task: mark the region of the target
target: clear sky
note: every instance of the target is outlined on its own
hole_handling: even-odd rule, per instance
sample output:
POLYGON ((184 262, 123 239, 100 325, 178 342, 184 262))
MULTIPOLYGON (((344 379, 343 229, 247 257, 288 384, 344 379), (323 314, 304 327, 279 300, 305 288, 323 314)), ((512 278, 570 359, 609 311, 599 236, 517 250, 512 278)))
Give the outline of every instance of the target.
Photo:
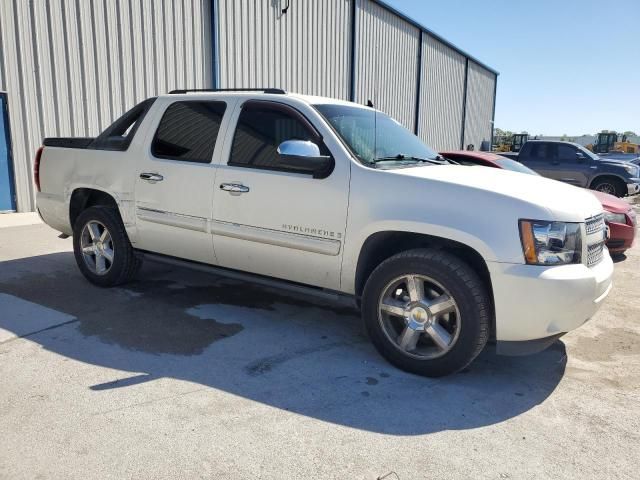
POLYGON ((417 21, 499 72, 495 126, 502 129, 548 135, 576 135, 596 133, 602 130, 633 131, 640 134, 640 0, 597 1, 593 0, 538 0, 531 2, 500 0, 385 0, 388 4, 417 21))

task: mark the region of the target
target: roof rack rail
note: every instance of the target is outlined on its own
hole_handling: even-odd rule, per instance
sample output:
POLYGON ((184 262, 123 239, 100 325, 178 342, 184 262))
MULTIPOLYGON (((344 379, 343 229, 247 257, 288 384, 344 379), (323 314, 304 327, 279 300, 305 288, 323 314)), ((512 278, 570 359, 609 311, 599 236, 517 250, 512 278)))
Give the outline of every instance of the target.
POLYGON ((213 89, 179 89, 170 91, 169 94, 183 94, 191 92, 226 92, 257 91, 270 94, 286 94, 285 90, 277 88, 271 88, 235 88, 213 89))

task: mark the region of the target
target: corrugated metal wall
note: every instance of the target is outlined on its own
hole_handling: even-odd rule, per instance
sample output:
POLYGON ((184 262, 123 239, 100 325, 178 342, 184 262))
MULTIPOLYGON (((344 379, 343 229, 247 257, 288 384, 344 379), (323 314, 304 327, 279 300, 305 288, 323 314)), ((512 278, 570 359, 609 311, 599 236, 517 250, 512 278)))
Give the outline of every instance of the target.
POLYGON ((415 118, 420 30, 382 6, 370 0, 357 0, 356 35, 355 90, 355 101, 361 103, 372 100, 375 107, 394 117, 413 132, 415 122, 415 118))
POLYGON ((491 143, 494 97, 494 92, 496 79, 496 75, 473 61, 469 61, 467 88, 466 110, 465 121, 464 143, 465 149, 468 145, 473 144, 476 150, 480 150, 483 141, 491 143))
POLYGON ((218 2, 219 88, 246 87, 278 87, 289 91, 345 99, 349 99, 350 51, 351 0, 213 0, 218 2), (286 14, 281 13, 288 3, 289 8, 286 14))
POLYGON ((467 82, 466 116, 463 112, 465 54, 376 0, 0 0, 0 89, 8 92, 18 210, 33 210, 32 160, 44 136, 93 136, 131 106, 145 98, 176 88, 235 87, 274 86, 297 92, 354 100, 362 104, 371 99, 376 107, 392 115, 412 131, 416 126, 416 95, 420 68, 419 135, 437 149, 459 148, 463 116, 465 126, 464 145, 473 143, 478 150, 484 140, 490 140, 496 75, 470 58, 467 82), (216 38, 211 37, 212 26, 217 30, 216 38), (216 13, 216 23, 212 25, 212 13, 216 13), (355 50, 352 66, 352 40, 355 50))
POLYGON ((203 88, 211 85, 211 27, 210 0, 50 0, 46 1, 0 0, 0 89, 8 92, 18 209, 26 212, 34 209, 34 189, 31 178, 32 160, 44 136, 94 136, 126 110, 143 99, 176 88, 203 88))
POLYGON ((459 149, 462 137, 465 70, 466 58, 462 55, 439 41, 428 34, 423 34, 423 40, 421 74, 419 119, 418 134, 428 145, 440 151, 445 150, 459 149))

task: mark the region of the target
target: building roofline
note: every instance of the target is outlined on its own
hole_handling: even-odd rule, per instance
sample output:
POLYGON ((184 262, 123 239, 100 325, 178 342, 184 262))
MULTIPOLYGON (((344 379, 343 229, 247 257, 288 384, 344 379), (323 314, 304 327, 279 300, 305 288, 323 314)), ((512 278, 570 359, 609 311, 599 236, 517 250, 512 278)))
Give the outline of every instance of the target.
POLYGON ((452 49, 477 64, 488 70, 497 76, 500 74, 499 72, 455 45, 430 29, 421 24, 395 8, 391 6, 382 0, 370 0, 374 3, 377 4, 401 18, 452 49))

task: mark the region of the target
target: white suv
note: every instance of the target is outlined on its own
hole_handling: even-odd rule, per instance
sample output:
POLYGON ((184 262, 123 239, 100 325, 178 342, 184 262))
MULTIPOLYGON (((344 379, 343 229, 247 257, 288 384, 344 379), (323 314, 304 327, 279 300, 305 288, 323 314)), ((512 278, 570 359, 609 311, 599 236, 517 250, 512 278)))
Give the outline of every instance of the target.
POLYGON ((47 224, 72 237, 78 266, 90 282, 107 287, 130 281, 145 257, 255 275, 255 279, 276 279, 281 286, 349 295, 358 300, 370 339, 389 361, 407 371, 434 377, 454 372, 471 363, 492 336, 497 340, 498 352, 514 354, 538 351, 592 317, 610 290, 613 265, 604 245, 605 230, 601 205, 590 193, 552 180, 496 169, 467 167, 447 162, 392 118, 372 108, 333 99, 290 94, 272 88, 261 91, 178 91, 148 100, 133 108, 96 138, 46 138, 35 165, 39 212, 47 224))

